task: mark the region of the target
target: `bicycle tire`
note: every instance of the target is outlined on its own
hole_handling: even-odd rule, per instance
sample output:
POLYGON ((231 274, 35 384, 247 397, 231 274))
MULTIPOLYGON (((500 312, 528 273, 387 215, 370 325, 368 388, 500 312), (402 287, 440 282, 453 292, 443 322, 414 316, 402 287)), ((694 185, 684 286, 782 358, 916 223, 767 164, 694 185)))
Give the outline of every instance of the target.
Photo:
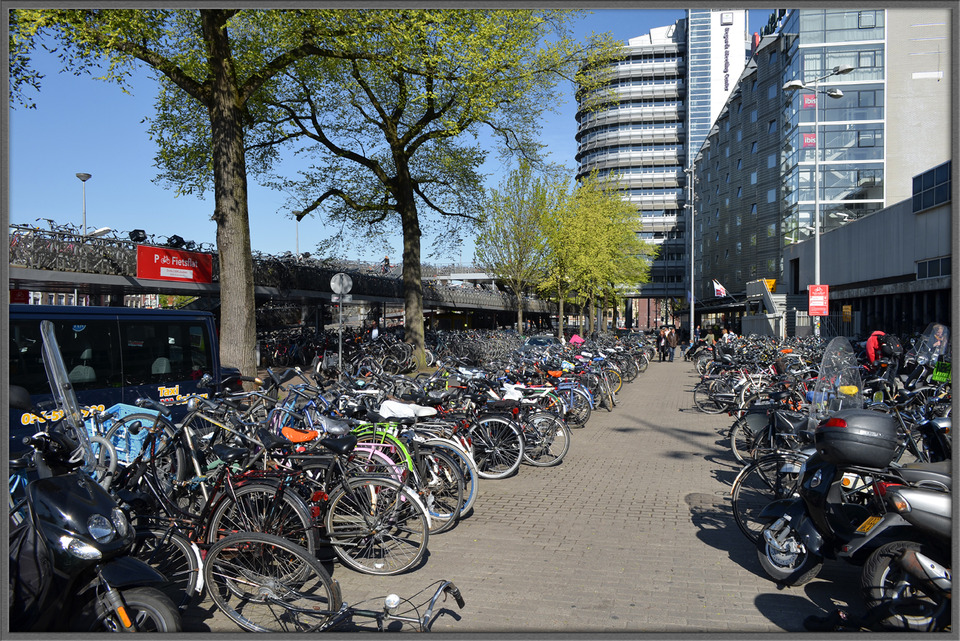
POLYGON ((562 390, 561 392, 569 409, 564 418, 570 428, 575 429, 584 427, 588 421, 592 413, 592 405, 589 394, 584 390, 573 388, 562 390))
POLYGON ((208 593, 219 610, 247 632, 311 632, 321 627, 341 608, 342 600, 339 585, 308 550, 284 538, 264 533, 246 532, 225 537, 211 546, 207 552, 204 564, 204 579, 208 593))
POLYGON ((473 455, 480 477, 488 479, 503 479, 515 473, 521 464, 524 445, 521 429, 510 420, 497 416, 487 416, 479 418, 468 430, 467 435, 472 441, 474 450, 473 455))
POLYGON ((604 374, 607 378, 611 392, 614 397, 621 391, 623 383, 623 378, 619 371, 613 368, 604 368, 604 374))
POLYGON ((464 478, 460 465, 454 457, 441 449, 421 444, 420 449, 421 464, 417 466, 421 471, 421 482, 424 486, 422 495, 430 516, 430 534, 437 534, 447 531, 457 524, 464 504, 464 478))
POLYGON ((226 494, 212 512, 207 530, 207 543, 215 543, 218 539, 240 532, 262 532, 282 537, 307 549, 311 554, 315 554, 317 547, 317 535, 314 528, 313 518, 305 501, 292 488, 282 493, 282 505, 276 506, 277 485, 269 483, 252 483, 235 488, 236 500, 226 494))
POLYGON ((435 447, 444 448, 449 454, 457 459, 464 479, 464 503, 461 511, 460 518, 467 516, 472 509, 479 495, 479 473, 475 461, 469 453, 445 440, 437 439, 426 439, 425 444, 435 447))
POLYGON ((417 566, 423 558, 429 538, 430 526, 426 510, 416 494, 404 485, 385 477, 352 477, 342 481, 339 487, 330 494, 324 519, 326 533, 336 555, 344 565, 361 573, 384 576, 400 574, 417 566))
POLYGON ((201 569, 202 563, 199 549, 185 537, 170 529, 148 525, 135 527, 136 537, 130 555, 146 563, 164 575, 166 581, 155 586, 168 596, 174 604, 181 610, 192 604, 203 591, 203 586, 201 569))
POLYGON ((694 403, 698 410, 707 414, 721 414, 726 408, 726 404, 718 403, 711 392, 709 380, 696 384, 693 391, 694 397, 694 403))
MULTIPOLYGON (((147 413, 134 413, 121 418, 114 422, 104 436, 108 441, 113 442, 116 434, 120 429, 128 430, 133 423, 139 421, 143 430, 150 428, 157 420, 162 427, 164 437, 157 437, 155 453, 161 451, 169 446, 170 448, 166 455, 159 456, 155 462, 156 470, 159 476, 171 482, 177 482, 182 481, 192 475, 188 467, 188 454, 184 444, 176 437, 177 428, 164 418, 147 413)), ((142 452, 128 452, 128 460, 132 460, 142 452)), ((145 461, 150 457, 144 456, 145 461)))
POLYGON ((760 458, 744 467, 736 477, 731 489, 732 508, 736 522, 740 530, 751 542, 756 543, 762 530, 769 522, 758 518, 759 512, 773 501, 792 496, 799 487, 799 470, 806 457, 798 453, 790 452, 780 452, 760 458))
POLYGON ((753 451, 755 435, 743 418, 737 418, 730 429, 729 438, 730 448, 735 459, 740 463, 744 465, 750 463, 753 459, 753 451))
POLYGON ((536 467, 550 467, 560 464, 569 450, 571 439, 571 432, 569 427, 560 419, 550 413, 536 412, 524 420, 525 429, 524 434, 525 443, 523 453, 523 461, 536 467))

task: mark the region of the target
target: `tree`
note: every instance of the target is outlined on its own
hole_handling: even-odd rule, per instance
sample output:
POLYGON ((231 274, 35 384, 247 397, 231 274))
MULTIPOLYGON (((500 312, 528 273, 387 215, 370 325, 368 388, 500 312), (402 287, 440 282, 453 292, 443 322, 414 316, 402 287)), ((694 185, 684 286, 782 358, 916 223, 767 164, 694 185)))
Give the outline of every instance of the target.
MULTIPOLYGON (((36 46, 56 43, 65 70, 88 73, 106 67, 100 79, 115 82, 125 89, 132 71, 140 63, 157 71, 161 81, 157 115, 151 127, 159 146, 157 160, 162 170, 161 177, 173 183, 181 194, 212 189, 215 196, 213 219, 217 225, 221 304, 221 350, 223 361, 238 367, 246 376, 255 374, 255 311, 247 191, 247 152, 244 135, 255 122, 254 99, 279 72, 298 60, 330 53, 321 43, 345 35, 339 24, 324 32, 322 20, 308 20, 308 12, 210 9, 196 10, 72 10, 22 9, 13 11, 10 26, 10 56, 17 64, 11 67, 10 85, 13 102, 30 107, 25 89, 41 87, 28 62, 36 46), (185 109, 189 117, 179 118, 185 109)), ((273 157, 264 153, 258 160, 268 163, 273 157)))
POLYGON ((547 249, 546 239, 541 226, 542 217, 559 203, 564 187, 558 180, 535 175, 529 162, 521 161, 520 166, 503 179, 499 189, 491 190, 486 202, 478 236, 475 242, 476 250, 475 260, 483 269, 508 285, 517 297, 517 330, 523 332, 523 293, 542 279, 547 249))
POLYGON ((609 38, 594 38, 582 46, 570 39, 568 23, 581 12, 555 11, 417 10, 338 11, 338 19, 352 36, 336 40, 337 55, 295 64, 276 79, 275 98, 261 105, 272 115, 263 120, 261 148, 285 144, 312 157, 312 167, 295 177, 277 177, 274 184, 296 194, 304 215, 323 216, 354 238, 369 242, 399 223, 403 236, 403 275, 406 337, 421 358, 424 338, 421 272, 421 238, 425 225, 438 224, 441 236, 455 242, 478 218, 482 177, 478 172, 485 155, 476 138, 480 129, 488 128, 499 138, 502 152, 539 162, 539 145, 535 140, 541 114, 556 104, 555 88, 562 81, 575 81, 581 86, 596 87, 604 72, 596 62, 618 51, 609 38))
POLYGON ((635 209, 617 193, 615 184, 600 181, 594 174, 581 179, 580 184, 571 193, 566 195, 563 202, 542 220, 549 247, 547 277, 541 283, 541 288, 557 295, 561 321, 563 317, 563 301, 573 296, 592 301, 591 306, 596 310, 598 297, 606 293, 615 292, 618 287, 639 285, 648 279, 650 262, 657 250, 637 237, 639 226, 635 209))

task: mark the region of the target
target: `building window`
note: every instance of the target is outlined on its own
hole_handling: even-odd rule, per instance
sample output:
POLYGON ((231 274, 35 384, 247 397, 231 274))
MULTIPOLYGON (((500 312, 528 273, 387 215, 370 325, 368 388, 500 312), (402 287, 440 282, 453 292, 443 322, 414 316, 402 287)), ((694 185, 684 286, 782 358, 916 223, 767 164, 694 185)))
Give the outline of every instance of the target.
POLYGON ((757 172, 752 172, 750 176, 750 184, 757 184, 757 172))
POLYGON ((754 203, 751 205, 751 209, 750 211, 751 215, 756 216, 757 212, 757 205, 758 204, 754 203))
POLYGON ((767 160, 767 168, 774 168, 776 165, 776 154, 769 154, 767 160))
POLYGON ((950 274, 950 257, 946 257, 917 262, 917 279, 935 278, 941 276, 945 276, 950 274))
POLYGON ((776 223, 772 223, 767 226, 767 237, 770 238, 774 237, 776 234, 776 223))
POLYGON ((742 159, 739 159, 738 158, 736 167, 737 169, 738 170, 742 169, 742 159))
POLYGON ((775 99, 777 94, 777 84, 773 84, 768 87, 768 90, 767 95, 768 99, 775 99))
POLYGON ((758 113, 756 109, 755 109, 750 112, 750 122, 756 122, 758 119, 758 113))
POLYGON ((757 237, 756 233, 755 233, 750 236, 750 245, 755 247, 757 243, 757 237))
POLYGON ((767 201, 768 203, 772 203, 776 201, 776 189, 774 188, 767 191, 767 201))
POLYGON ((758 149, 758 142, 754 141, 752 144, 751 148, 751 152, 752 154, 756 154, 758 149))
POLYGON ((775 133, 777 130, 777 120, 771 120, 768 124, 768 133, 775 133))
POLYGON ((740 129, 738 129, 736 133, 736 140, 737 142, 741 142, 742 140, 742 130, 740 129))
POLYGON ((737 192, 737 196, 739 199, 742 195, 742 186, 738 186, 737 192))
POLYGON ((912 211, 916 213, 934 206, 951 201, 951 186, 952 160, 947 162, 913 178, 913 188, 912 211))
POLYGON ((739 226, 741 225, 742 217, 743 216, 739 213, 737 213, 736 216, 736 225, 739 226))
POLYGON ((770 52, 769 57, 769 63, 775 63, 777 59, 777 53, 776 49, 775 49, 770 52))
POLYGON ((736 250, 738 254, 741 253, 742 249, 742 244, 741 242, 737 242, 736 245, 736 250))
POLYGON ((859 14, 859 28, 876 28, 876 15, 874 11, 860 11, 859 14))

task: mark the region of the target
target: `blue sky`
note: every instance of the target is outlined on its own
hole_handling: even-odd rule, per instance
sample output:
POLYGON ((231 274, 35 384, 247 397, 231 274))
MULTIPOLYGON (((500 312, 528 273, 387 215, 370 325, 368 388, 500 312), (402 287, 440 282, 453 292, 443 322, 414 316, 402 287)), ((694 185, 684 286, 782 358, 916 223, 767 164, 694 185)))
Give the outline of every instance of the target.
MULTIPOLYGON (((32 224, 40 217, 80 226, 83 215, 83 186, 75 174, 82 171, 93 176, 86 184, 86 222, 89 230, 107 226, 125 232, 139 227, 161 239, 176 233, 190 241, 214 243, 216 226, 210 219, 214 204, 212 195, 175 197, 174 192, 152 182, 158 172, 153 165, 155 147, 146 134, 144 118, 153 114, 155 84, 146 71, 131 84, 132 95, 123 93, 116 86, 81 75, 58 73, 59 67, 53 56, 35 56, 34 66, 45 75, 40 93, 34 96, 37 108, 9 110, 8 222, 32 224)), ((311 252, 318 239, 330 234, 314 219, 305 219, 298 226, 289 216, 286 194, 263 188, 252 181, 248 184, 252 249, 274 254, 294 249, 299 235, 299 250, 311 252)), ((651 28, 665 26, 684 16, 684 11, 643 9, 611 10, 595 10, 577 25, 577 35, 608 32, 621 42, 648 33, 651 28)), ((560 105, 556 114, 547 114, 542 133, 551 160, 575 168, 575 107, 568 87, 566 103, 560 105)), ((491 175, 486 186, 494 188, 510 166, 501 166, 493 153, 483 172, 491 175)), ((751 34, 765 25, 771 10, 755 9, 748 13, 751 34)), ((460 254, 429 260, 442 263, 472 260, 472 244, 468 243, 460 254)), ((371 247, 348 258, 377 261, 384 255, 380 247, 371 247)), ((399 237, 389 240, 389 255, 400 257, 401 243, 399 237)), ((423 256, 427 256, 431 238, 423 238, 423 256)))

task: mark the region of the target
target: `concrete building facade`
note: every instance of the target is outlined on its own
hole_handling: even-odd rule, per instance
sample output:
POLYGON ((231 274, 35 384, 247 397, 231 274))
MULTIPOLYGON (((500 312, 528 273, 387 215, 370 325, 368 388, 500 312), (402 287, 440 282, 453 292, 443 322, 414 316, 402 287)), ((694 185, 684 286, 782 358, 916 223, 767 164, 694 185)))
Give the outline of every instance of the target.
MULTIPOLYGON (((952 12, 946 9, 920 8, 880 10, 805 9, 782 12, 777 30, 763 37, 696 157, 693 175, 695 252, 694 291, 705 321, 728 320, 744 312, 743 296, 750 281, 773 279, 777 292, 805 299, 805 286, 815 282, 813 261, 808 261, 809 273, 803 278, 784 255, 791 246, 811 238, 816 228, 815 212, 819 211, 821 241, 833 230, 883 210, 888 204, 914 198, 914 178, 951 159, 952 127, 952 12), (733 297, 715 297, 713 279, 721 283, 733 297)), ((821 247, 820 283, 830 283, 826 251, 821 247)), ((846 252, 842 258, 853 261, 856 254, 846 252)))

